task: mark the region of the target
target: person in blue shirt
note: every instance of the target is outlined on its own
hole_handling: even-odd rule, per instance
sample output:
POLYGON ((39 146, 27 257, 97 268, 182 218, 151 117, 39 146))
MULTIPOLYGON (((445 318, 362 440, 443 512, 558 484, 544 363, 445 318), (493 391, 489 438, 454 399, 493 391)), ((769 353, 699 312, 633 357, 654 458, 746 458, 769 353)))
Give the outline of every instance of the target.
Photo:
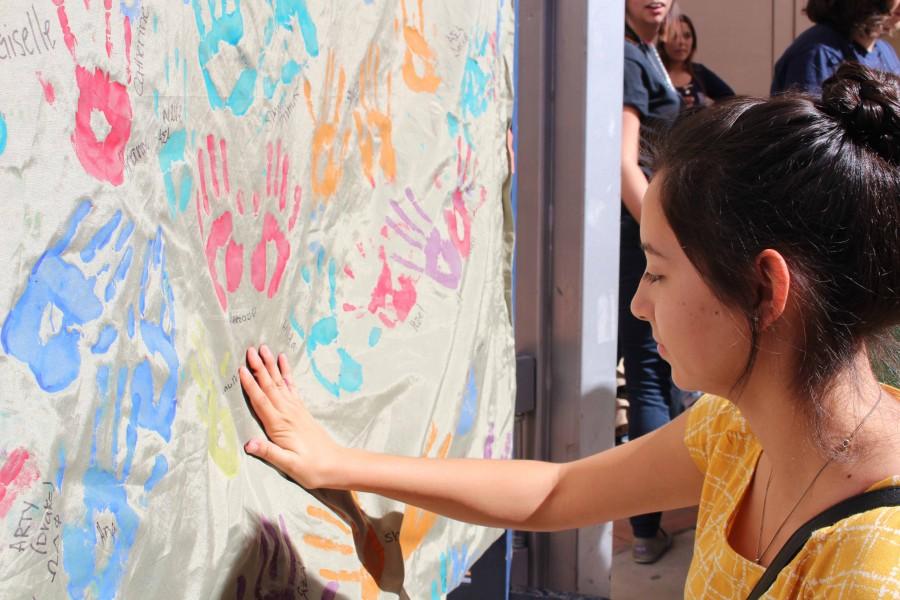
POLYGON ((696 30, 692 21, 688 15, 681 13, 666 28, 664 39, 659 40, 658 47, 660 56, 676 89, 681 95, 684 107, 707 106, 715 102, 735 95, 734 90, 714 72, 702 64, 692 61, 698 46, 696 30))
POLYGON ((900 25, 900 0, 809 0, 805 12, 815 25, 799 36, 785 51, 776 64, 771 89, 772 95, 793 91, 801 91, 816 94, 821 93, 821 84, 835 72, 842 62, 856 62, 876 70, 900 74, 900 60, 892 46, 880 37, 896 30, 900 25))
MULTIPOLYGON (((681 100, 657 52, 658 38, 674 0, 626 0, 621 165, 621 196, 623 207, 620 224, 618 346, 624 365, 629 405, 629 438, 633 440, 665 425, 670 420, 671 369, 660 355, 649 324, 633 315, 629 304, 641 281, 647 265, 640 238, 640 223, 643 200, 653 174, 653 147, 662 139, 680 112, 681 100)), ((671 546, 671 536, 660 527, 661 513, 655 512, 630 518, 633 534, 632 559, 640 563, 656 562, 671 546)))

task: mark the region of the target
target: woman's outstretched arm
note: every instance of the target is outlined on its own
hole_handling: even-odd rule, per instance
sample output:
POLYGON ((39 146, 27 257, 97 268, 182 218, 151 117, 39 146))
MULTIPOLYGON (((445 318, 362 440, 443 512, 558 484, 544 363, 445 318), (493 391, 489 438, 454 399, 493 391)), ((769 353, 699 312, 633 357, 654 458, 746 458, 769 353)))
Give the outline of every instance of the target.
POLYGON ((239 377, 253 408, 262 423, 269 439, 251 439, 245 446, 247 452, 270 463, 306 488, 349 489, 377 493, 454 519, 494 527, 549 531, 578 527, 631 515, 692 505, 699 501, 702 477, 683 444, 684 415, 663 428, 617 448, 565 464, 516 460, 446 459, 400 457, 340 447, 310 415, 297 395, 285 355, 276 358, 266 346, 247 350, 248 369, 242 366, 239 377))

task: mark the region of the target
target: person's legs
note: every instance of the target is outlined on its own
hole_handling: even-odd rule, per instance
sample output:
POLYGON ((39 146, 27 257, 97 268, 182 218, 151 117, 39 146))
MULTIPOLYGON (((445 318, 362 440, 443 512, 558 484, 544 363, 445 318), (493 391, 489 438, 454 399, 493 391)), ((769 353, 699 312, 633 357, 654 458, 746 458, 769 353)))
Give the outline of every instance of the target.
MULTIPOLYGON (((670 416, 671 371, 669 365, 659 356, 649 323, 635 318, 630 312, 630 303, 646 267, 646 260, 640 247, 639 226, 630 215, 624 214, 622 219, 620 253, 619 326, 619 342, 624 361, 626 385, 630 404, 629 411, 629 439, 633 440, 666 424, 670 416)), ((655 538, 659 530, 661 513, 651 513, 630 518, 634 536, 638 538, 655 538)))

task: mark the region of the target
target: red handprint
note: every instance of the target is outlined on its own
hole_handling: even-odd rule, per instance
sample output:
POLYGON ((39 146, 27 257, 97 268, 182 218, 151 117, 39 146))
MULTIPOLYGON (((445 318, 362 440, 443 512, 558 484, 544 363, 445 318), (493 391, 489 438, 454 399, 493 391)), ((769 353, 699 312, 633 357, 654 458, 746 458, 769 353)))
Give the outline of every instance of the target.
MULTIPOLYGON (((81 65, 76 55, 77 39, 70 26, 64 0, 52 0, 57 7, 57 16, 62 29, 64 42, 75 63, 75 77, 79 95, 75 117, 75 125, 72 140, 76 155, 87 173, 98 180, 120 185, 124 181, 125 147, 130 137, 133 114, 126 84, 112 80, 109 71, 97 67, 91 70, 81 65), (105 136, 98 137, 91 124, 91 118, 94 111, 99 111, 105 117, 109 129, 105 136)), ((113 0, 104 0, 105 40, 105 51, 107 58, 112 58, 111 9, 113 0)), ((126 15, 122 21, 127 80, 131 79, 130 66, 131 24, 126 15)), ((89 9, 89 1, 84 0, 84 7, 89 9)))
MULTIPOLYGON (((235 231, 233 209, 237 210, 238 215, 250 217, 243 189, 238 189, 232 198, 228 167, 227 146, 225 140, 220 139, 217 146, 215 138, 208 135, 205 154, 203 148, 198 149, 198 164, 200 188, 197 192, 197 209, 200 232, 205 239, 205 255, 210 276, 222 310, 227 310, 229 295, 237 291, 243 280, 245 261, 244 245, 236 241, 240 233, 235 231), (224 247, 225 287, 223 288, 218 268, 219 254, 224 247), (210 225, 207 237, 204 226, 204 216, 211 217, 215 209, 218 213, 210 225), (221 154, 221 183, 219 177, 218 158, 221 154), (231 204, 223 210, 221 204, 231 204)), ((277 293, 291 252, 291 247, 277 215, 286 218, 290 168, 289 158, 278 141, 275 147, 270 143, 267 148, 266 188, 265 195, 268 205, 277 202, 277 211, 265 210, 260 236, 250 257, 250 280, 257 292, 265 292, 270 299, 277 293), (276 251, 275 271, 269 278, 267 255, 269 242, 274 243, 276 251)), ((292 208, 287 221, 287 232, 292 231, 296 224, 301 200, 301 187, 296 184, 292 187, 293 199, 292 208)), ((259 221, 261 199, 259 192, 252 192, 250 201, 252 205, 252 219, 259 221)))

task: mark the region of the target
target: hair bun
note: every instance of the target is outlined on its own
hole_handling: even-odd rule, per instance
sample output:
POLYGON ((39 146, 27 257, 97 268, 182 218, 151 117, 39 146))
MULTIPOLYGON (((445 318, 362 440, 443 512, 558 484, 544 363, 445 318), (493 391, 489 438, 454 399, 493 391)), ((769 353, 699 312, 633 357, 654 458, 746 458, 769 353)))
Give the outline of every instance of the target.
POLYGON ((854 140, 867 146, 893 164, 900 164, 900 78, 892 74, 870 69, 857 63, 846 63, 841 65, 835 74, 823 83, 822 101, 825 112, 839 121, 854 140))

